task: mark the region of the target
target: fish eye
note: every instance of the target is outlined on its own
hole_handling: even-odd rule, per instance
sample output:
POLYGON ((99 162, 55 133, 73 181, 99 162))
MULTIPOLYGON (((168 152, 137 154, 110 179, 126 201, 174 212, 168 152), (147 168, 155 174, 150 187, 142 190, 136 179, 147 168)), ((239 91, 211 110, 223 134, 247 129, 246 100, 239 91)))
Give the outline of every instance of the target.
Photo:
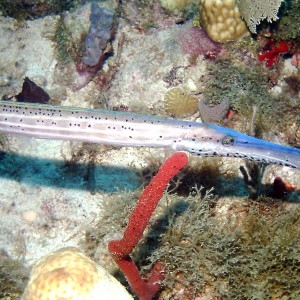
POLYGON ((222 140, 222 144, 225 146, 230 146, 234 144, 234 138, 232 136, 228 135, 227 135, 223 137, 222 140))

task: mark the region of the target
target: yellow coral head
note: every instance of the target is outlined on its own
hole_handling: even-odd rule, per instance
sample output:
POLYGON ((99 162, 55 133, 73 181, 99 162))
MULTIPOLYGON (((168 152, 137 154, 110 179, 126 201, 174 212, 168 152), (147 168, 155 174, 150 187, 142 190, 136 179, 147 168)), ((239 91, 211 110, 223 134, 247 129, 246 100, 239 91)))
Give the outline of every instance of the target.
POLYGON ((124 299, 128 300, 132 298, 118 282, 92 261, 77 249, 73 247, 67 247, 49 254, 39 260, 37 264, 33 267, 28 285, 23 295, 22 300, 50 300, 54 299, 75 300, 117 299, 124 299), (116 288, 113 294, 110 293, 115 287, 112 288, 112 282, 116 283, 116 288), (109 290, 110 295, 106 294, 109 290))
POLYGON ((238 8, 236 5, 234 0, 201 0, 199 5, 200 21, 202 27, 204 28, 211 39, 217 42, 224 42, 236 40, 244 35, 248 34, 248 30, 245 23, 242 19, 238 8))

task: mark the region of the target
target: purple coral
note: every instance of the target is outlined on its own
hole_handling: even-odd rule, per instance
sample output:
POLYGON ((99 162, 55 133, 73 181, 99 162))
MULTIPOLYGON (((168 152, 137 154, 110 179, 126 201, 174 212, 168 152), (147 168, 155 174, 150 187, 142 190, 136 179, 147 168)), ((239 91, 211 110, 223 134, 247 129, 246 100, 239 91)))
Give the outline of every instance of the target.
POLYGON ((210 57, 214 54, 218 53, 223 49, 220 43, 215 42, 209 38, 207 34, 204 30, 190 24, 179 34, 178 39, 182 52, 196 56, 203 55, 210 57))

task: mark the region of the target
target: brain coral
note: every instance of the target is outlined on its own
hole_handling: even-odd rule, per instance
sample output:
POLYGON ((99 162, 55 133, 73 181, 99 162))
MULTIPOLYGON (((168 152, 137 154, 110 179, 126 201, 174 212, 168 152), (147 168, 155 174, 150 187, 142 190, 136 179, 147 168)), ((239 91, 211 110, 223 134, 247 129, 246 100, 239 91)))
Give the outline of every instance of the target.
POLYGON ((55 299, 72 300, 92 300, 101 299, 128 300, 132 298, 126 291, 121 284, 103 269, 98 266, 91 260, 75 248, 68 247, 49 254, 44 257, 33 267, 28 285, 22 297, 22 300, 51 300, 55 299))
POLYGON ((164 94, 165 107, 165 111, 168 113, 178 116, 184 115, 191 114, 195 113, 198 109, 198 99, 194 96, 188 94, 183 91, 179 88, 174 88, 168 91, 167 91, 165 95, 164 94))
POLYGON ((203 27, 207 32, 211 39, 218 42, 224 42, 236 40, 241 37, 245 35, 248 31, 246 26, 244 22, 241 18, 239 10, 234 0, 201 0, 199 4, 200 22, 203 27))

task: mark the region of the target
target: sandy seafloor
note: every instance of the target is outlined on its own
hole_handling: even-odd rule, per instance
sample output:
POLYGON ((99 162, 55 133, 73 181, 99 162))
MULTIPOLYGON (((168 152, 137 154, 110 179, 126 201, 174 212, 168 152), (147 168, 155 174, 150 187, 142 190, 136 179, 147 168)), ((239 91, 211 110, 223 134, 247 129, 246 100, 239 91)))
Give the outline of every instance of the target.
MULTIPOLYGON (((84 239, 84 232, 92 226, 101 213, 101 203, 108 200, 111 194, 136 189, 141 183, 137 173, 147 166, 149 153, 162 159, 168 155, 163 149, 120 148, 107 146, 98 146, 92 183, 88 182, 88 158, 83 156, 72 168, 66 167, 66 163, 83 145, 78 142, 43 140, 18 136, 7 136, 7 151, 0 160, 0 250, 13 259, 18 259, 28 268, 41 256, 65 246, 79 246, 84 239)), ((128 110, 151 115, 155 111, 163 110, 163 97, 169 87, 163 79, 174 66, 180 65, 184 69, 183 82, 187 88, 195 89, 194 85, 188 84, 192 81, 199 90, 198 79, 205 75, 205 59, 200 55, 192 66, 189 62, 189 55, 182 52, 178 42, 178 35, 188 25, 171 23, 167 27, 152 29, 143 34, 125 20, 119 20, 118 29, 113 43, 114 53, 103 65, 103 69, 107 70, 111 64, 117 64, 116 71, 107 90, 101 91, 96 82, 91 81, 81 89, 75 88, 78 81, 74 65, 62 65, 57 61, 55 46, 48 36, 53 34, 56 16, 49 16, 27 22, 18 27, 13 19, 0 17, 0 32, 1 98, 5 95, 15 95, 20 92, 24 78, 28 77, 47 91, 53 102, 67 106, 90 107, 98 107, 103 101, 108 109, 122 105, 128 106, 128 110), (125 41, 118 51, 118 42, 125 37, 125 41)), ((276 176, 282 177, 292 185, 298 187, 300 180, 300 172, 287 167, 277 166, 269 166, 264 175, 263 184, 271 184, 276 176)), ((224 166, 234 171, 242 179, 242 174, 237 171, 240 165, 245 165, 242 159, 224 159, 224 166)), ((290 198, 295 202, 299 201, 299 193, 295 192, 290 198)), ((295 71, 286 60, 285 67, 287 72, 295 71)), ((238 197, 234 197, 231 201, 237 201, 238 197)))

